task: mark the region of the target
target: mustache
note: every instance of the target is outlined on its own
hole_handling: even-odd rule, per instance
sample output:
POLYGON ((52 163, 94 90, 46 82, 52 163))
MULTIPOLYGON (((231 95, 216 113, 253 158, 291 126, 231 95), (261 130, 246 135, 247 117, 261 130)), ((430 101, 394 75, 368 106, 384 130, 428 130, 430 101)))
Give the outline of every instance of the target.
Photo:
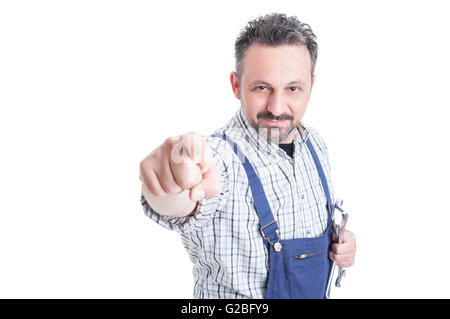
POLYGON ((294 120, 294 117, 291 115, 287 114, 283 114, 279 116, 274 116, 271 112, 267 111, 266 112, 262 112, 257 114, 257 119, 261 119, 278 120, 294 120))

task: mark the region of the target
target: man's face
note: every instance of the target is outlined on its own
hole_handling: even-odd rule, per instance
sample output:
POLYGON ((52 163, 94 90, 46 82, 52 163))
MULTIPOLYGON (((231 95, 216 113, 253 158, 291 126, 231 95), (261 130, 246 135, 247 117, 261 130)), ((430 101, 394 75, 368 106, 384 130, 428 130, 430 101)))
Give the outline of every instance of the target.
POLYGON ((302 45, 286 45, 274 47, 263 46, 258 44, 252 44, 247 50, 243 58, 241 79, 239 83, 236 74, 232 72, 230 78, 234 94, 241 101, 241 105, 248 120, 255 129, 261 134, 267 134, 268 139, 273 142, 291 143, 294 135, 294 130, 304 115, 310 96, 315 77, 311 79, 311 59, 308 49, 302 45))

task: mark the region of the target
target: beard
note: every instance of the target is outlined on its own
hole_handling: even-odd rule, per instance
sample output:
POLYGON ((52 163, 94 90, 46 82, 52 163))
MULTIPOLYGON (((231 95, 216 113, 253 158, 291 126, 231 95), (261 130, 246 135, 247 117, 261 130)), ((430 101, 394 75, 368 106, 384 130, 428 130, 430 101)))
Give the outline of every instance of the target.
POLYGON ((268 142, 279 144, 284 142, 288 138, 291 133, 298 125, 299 121, 294 122, 294 116, 287 114, 283 114, 278 116, 274 116, 271 112, 266 111, 257 114, 257 122, 249 121, 261 137, 266 138, 268 142), (284 127, 271 126, 263 125, 261 122, 262 119, 275 120, 288 120, 289 124, 284 127))

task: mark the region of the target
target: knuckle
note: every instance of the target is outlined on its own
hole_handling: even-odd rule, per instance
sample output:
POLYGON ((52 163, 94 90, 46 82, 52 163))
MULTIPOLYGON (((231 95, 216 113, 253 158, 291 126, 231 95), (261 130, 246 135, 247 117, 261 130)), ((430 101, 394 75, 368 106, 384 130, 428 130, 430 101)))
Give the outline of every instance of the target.
POLYGON ((179 140, 179 138, 175 136, 170 136, 172 137, 169 137, 164 141, 164 145, 166 145, 170 147, 172 147, 177 144, 177 143, 179 140))
POLYGON ((151 169, 151 165, 148 159, 147 158, 141 161, 139 166, 140 168, 141 173, 145 173, 149 171, 151 169))
POLYGON ((192 132, 188 132, 190 133, 187 133, 182 136, 182 140, 185 145, 189 145, 192 141, 194 136, 194 133, 192 132))
POLYGON ((184 134, 182 140, 185 145, 194 146, 198 146, 203 144, 203 140, 204 140, 203 136, 198 133, 194 132, 191 132, 184 134))
POLYGON ((190 137, 194 138, 199 136, 201 135, 196 132, 192 131, 189 132, 184 135, 186 137, 190 137))

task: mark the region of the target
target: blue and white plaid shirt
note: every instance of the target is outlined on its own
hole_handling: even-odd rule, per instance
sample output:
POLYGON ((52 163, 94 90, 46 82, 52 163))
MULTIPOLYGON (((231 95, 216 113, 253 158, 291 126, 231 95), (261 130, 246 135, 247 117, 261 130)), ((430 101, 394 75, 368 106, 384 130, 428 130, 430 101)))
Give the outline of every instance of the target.
MULTIPOLYGON (((207 136, 206 138, 222 177, 222 191, 217 197, 201 200, 192 214, 179 218, 168 217, 153 210, 141 194, 141 201, 145 214, 160 225, 180 233, 184 247, 188 252, 193 263, 194 287, 194 298, 264 298, 266 281, 268 272, 268 252, 264 244, 247 177, 240 158, 235 154, 229 144, 221 138, 207 136)), ((305 143, 306 139, 310 139, 318 155, 326 175, 333 203, 334 202, 327 149, 321 137, 311 127, 300 124, 302 129, 296 128, 294 140, 294 157, 290 157, 275 143, 268 142, 250 125, 241 107, 225 127, 219 129, 215 133, 225 134, 238 144, 253 166, 261 181, 273 213, 279 225, 281 239, 287 239, 320 236, 327 227, 326 199, 316 167, 305 143)))

